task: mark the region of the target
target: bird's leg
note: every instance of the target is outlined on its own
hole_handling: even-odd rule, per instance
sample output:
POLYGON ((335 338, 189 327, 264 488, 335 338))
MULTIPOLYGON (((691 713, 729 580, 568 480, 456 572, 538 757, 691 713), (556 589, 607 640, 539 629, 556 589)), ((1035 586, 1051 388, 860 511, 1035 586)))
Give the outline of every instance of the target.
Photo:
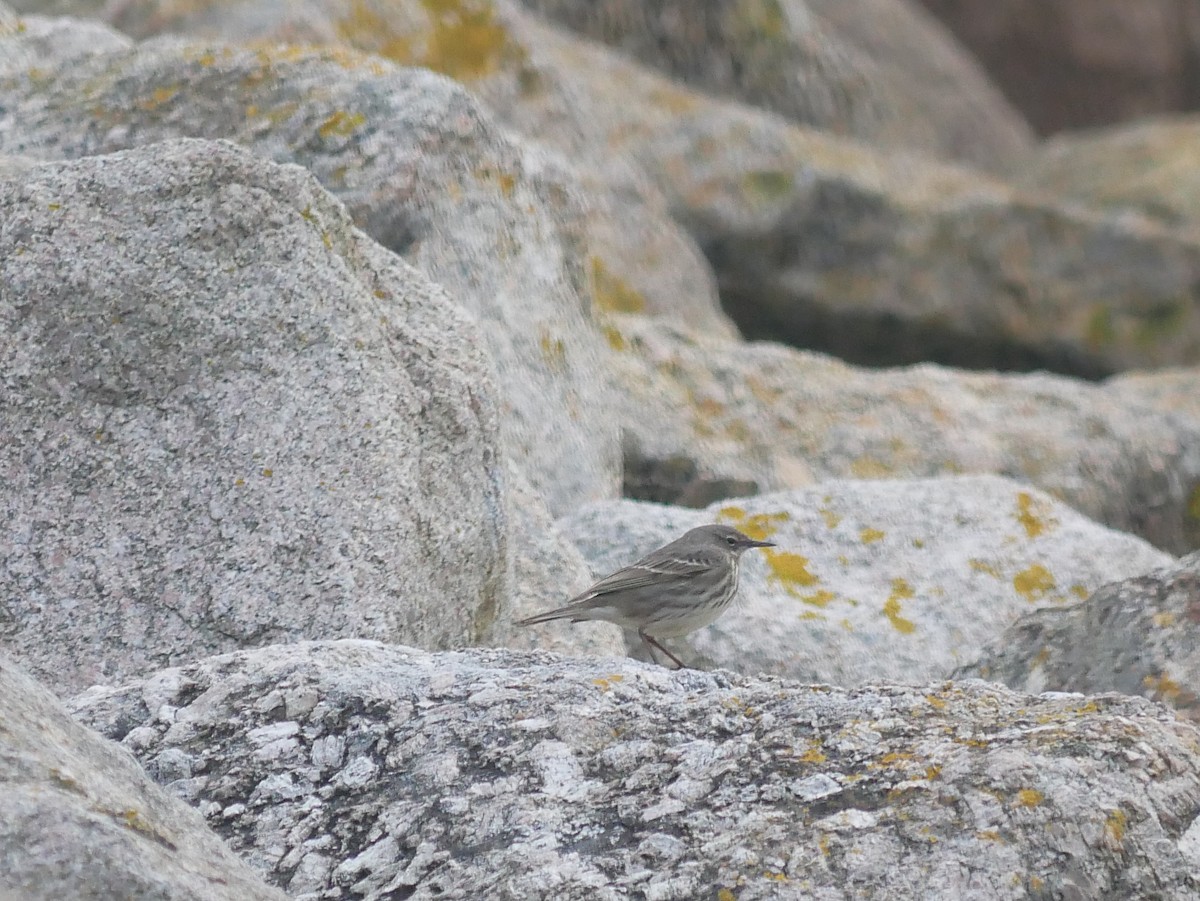
POLYGON ((678 669, 688 668, 683 662, 655 639, 639 629, 638 633, 647 649, 653 661, 658 662, 654 655, 654 647, 661 651, 676 664, 678 669))

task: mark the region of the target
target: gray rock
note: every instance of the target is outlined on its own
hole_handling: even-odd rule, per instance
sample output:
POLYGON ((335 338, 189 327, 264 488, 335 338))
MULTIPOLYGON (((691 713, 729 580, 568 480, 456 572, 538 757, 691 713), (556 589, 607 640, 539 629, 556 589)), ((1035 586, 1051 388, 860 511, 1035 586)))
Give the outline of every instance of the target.
POLYGON ((383 898, 618 899, 811 899, 951 898, 975 901, 1040 897, 1192 899, 1200 889, 1200 761, 1195 730, 1145 700, 1116 697, 1026 696, 976 682, 842 689, 696 672, 675 673, 625 660, 566 661, 552 656, 493 651, 434 654, 362 641, 266 648, 215 658, 116 689, 94 689, 71 701, 76 716, 130 748, 172 791, 193 803, 249 862, 296 899, 383 898))
POLYGON ((474 326, 427 278, 366 238, 305 170, 270 163, 226 142, 184 141, 32 169, 16 180, 0 181, 0 336, 0 422, 0 517, 6 524, 6 551, 0 564, 0 644, 54 689, 74 689, 225 650, 295 637, 366 636, 439 647, 476 640, 486 632, 504 599, 507 531, 494 384, 474 326))
POLYGON ((214 835, 199 814, 155 784, 128 752, 75 722, 52 695, 6 660, 0 657, 0 863, 0 897, 7 901, 254 901, 283 901, 283 895, 265 883, 214 835))
POLYGON ((723 0, 522 0, 527 6, 694 86, 772 110, 797 122, 891 149, 919 150, 934 156, 993 167, 1030 148, 1033 138, 1029 126, 986 78, 976 63, 918 8, 900 0, 796 0, 754 5, 723 0))
POLYGON ((962 473, 996 473, 1034 484, 1103 524, 1139 535, 1177 554, 1200 546, 1200 370, 1184 370, 1125 375, 1099 386, 1045 373, 1023 375, 961 372, 930 365, 880 371, 853 367, 832 358, 765 343, 731 343, 630 315, 613 319, 614 352, 610 361, 621 386, 613 401, 626 441, 626 497, 702 507, 721 497, 805 486, 832 478, 920 477, 962 473))
POLYGON ((848 685, 881 679, 915 681, 941 678, 976 658, 984 646, 1031 608, 1077 602, 1108 581, 1140 574, 1173 559, 1139 539, 1104 528, 1038 490, 993 475, 923 480, 830 481, 805 489, 722 503, 700 511, 623 501, 591 505, 559 521, 559 528, 576 542, 597 575, 609 573, 697 525, 720 520, 777 543, 777 549, 747 554, 741 568, 741 604, 687 640, 667 644, 692 664, 848 685))
POLYGON ((1172 706, 1196 723, 1200 720, 1200 554, 1193 554, 1170 566, 1130 579, 1103 586, 1085 601, 1063 609, 1038 610, 1022 617, 986 648, 978 660, 962 669, 962 674, 1002 682, 1024 691, 1115 691, 1131 695, 1143 695, 1172 706))
MULTIPOLYGON (((600 364, 605 339, 589 314, 585 200, 576 184, 548 156, 529 149, 494 124, 478 102, 453 83, 425 71, 404 70, 380 58, 338 48, 303 50, 293 47, 245 49, 165 39, 80 60, 32 79, 23 74, 0 78, 0 152, 74 158, 182 136, 230 138, 266 158, 305 166, 342 201, 364 231, 423 271, 484 324, 480 334, 494 360, 505 403, 502 427, 507 455, 516 460, 556 514, 583 501, 615 496, 619 488, 619 439, 604 406, 608 374, 600 364)), ((23 37, 19 35, 0 41, 0 55, 21 49, 23 37)))

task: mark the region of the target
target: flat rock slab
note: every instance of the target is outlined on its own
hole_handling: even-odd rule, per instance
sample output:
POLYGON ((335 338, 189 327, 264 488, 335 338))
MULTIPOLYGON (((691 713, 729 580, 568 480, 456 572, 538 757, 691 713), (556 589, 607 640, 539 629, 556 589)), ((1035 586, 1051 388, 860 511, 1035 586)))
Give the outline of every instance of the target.
POLYGON ((148 901, 285 901, 281 892, 269 887, 212 833, 198 813, 155 784, 127 751, 75 722, 50 692, 36 683, 5 658, 0 658, 0 897, 6 901, 148 901))
POLYGON ((1113 691, 1150 697, 1173 707, 1194 722, 1200 722, 1200 554, 1192 554, 1173 565, 1104 586, 1084 602, 1062 609, 1045 609, 1026 614, 986 648, 978 661, 961 669, 961 675, 1002 682, 1023 691, 1113 691))
POLYGON ((0 644, 53 689, 69 691, 218 652, 290 638, 373 637, 436 647, 476 640, 486 632, 504 600, 507 541, 496 388, 474 324, 429 279, 357 231, 343 207, 300 167, 276 165, 228 142, 178 141, 74 162, 42 165, 0 184, 0 515, 6 527, 6 549, 0 562, 0 644))
POLYGON ((273 647, 218 657, 115 689, 97 688, 74 699, 71 710, 84 721, 132 750, 155 778, 192 803, 252 865, 296 899, 488 898, 623 899, 868 899, 1193 898, 1200 889, 1200 735, 1156 704, 1124 697, 1024 696, 978 682, 848 690, 693 671, 676 673, 622 659, 584 661, 500 651, 431 654, 368 642, 336 642, 273 647))
MULTIPOLYGON (((983 647, 1028 610, 1078 601, 1106 582, 1146 572, 1173 559, 1140 539, 1102 527, 1040 491, 997 476, 979 476, 921 480, 832 481, 806 489, 719 503, 701 511, 624 501, 592 505, 558 523, 577 543, 598 576, 613 571, 697 525, 720 520, 777 543, 777 549, 746 553, 742 563, 741 602, 715 623, 674 646, 692 663, 852 686, 876 679, 923 680, 947 677, 957 666, 973 661, 983 647)), ((570 629, 564 621, 537 628, 570 629)))

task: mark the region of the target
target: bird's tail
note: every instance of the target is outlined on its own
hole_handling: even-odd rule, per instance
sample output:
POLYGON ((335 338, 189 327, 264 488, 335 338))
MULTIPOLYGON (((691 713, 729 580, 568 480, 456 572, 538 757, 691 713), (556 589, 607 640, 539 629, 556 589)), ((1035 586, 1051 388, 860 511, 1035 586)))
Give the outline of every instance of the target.
POLYGON ((517 621, 516 625, 526 626, 538 624, 560 619, 573 618, 578 614, 578 610, 569 606, 554 609, 517 621))

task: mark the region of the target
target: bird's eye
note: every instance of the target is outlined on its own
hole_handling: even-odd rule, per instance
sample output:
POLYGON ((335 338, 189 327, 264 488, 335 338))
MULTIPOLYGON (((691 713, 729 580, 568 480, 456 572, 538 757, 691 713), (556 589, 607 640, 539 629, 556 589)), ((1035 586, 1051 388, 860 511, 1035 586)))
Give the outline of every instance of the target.
POLYGON ((736 538, 732 536, 728 536, 726 539, 727 544, 731 546, 736 545, 736 538))

